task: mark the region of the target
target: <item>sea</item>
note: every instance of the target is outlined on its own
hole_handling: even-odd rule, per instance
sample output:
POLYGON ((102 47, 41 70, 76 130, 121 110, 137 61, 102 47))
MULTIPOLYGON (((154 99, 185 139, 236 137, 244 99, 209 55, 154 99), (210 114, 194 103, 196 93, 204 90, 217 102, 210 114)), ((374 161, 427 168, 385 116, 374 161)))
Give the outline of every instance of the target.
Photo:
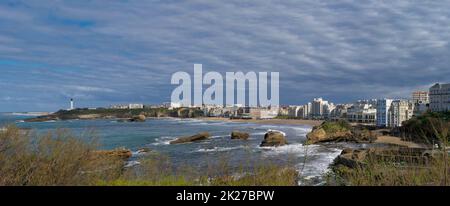
POLYGON ((145 148, 168 157, 174 165, 188 165, 194 167, 203 168, 226 159, 230 167, 249 166, 263 163, 292 164, 302 175, 301 185, 319 185, 323 183, 323 175, 329 170, 329 166, 341 152, 343 148, 352 146, 345 143, 339 144, 305 145, 306 134, 312 130, 312 126, 304 125, 277 125, 252 123, 215 121, 199 119, 183 119, 173 118, 149 119, 145 122, 119 122, 115 120, 79 120, 36 122, 30 123, 22 121, 34 115, 27 113, 0 113, 0 129, 6 125, 14 124, 23 129, 30 129, 37 133, 45 133, 59 129, 67 129, 75 135, 87 140, 93 138, 85 134, 94 134, 99 144, 100 149, 128 148, 134 151, 134 157, 130 160, 129 165, 139 165, 139 149, 145 148), (277 130, 285 133, 289 144, 278 147, 259 147, 265 133, 270 130, 277 130), (169 142, 179 137, 193 135, 201 132, 208 132, 213 136, 208 140, 186 144, 170 145, 169 142), (230 135, 233 130, 248 132, 250 136, 249 140, 231 140, 230 135))

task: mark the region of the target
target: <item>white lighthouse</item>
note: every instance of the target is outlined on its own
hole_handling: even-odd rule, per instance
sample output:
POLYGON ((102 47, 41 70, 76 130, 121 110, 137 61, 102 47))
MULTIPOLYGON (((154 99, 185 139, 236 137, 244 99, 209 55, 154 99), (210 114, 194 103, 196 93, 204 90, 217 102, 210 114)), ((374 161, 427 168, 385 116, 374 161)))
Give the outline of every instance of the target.
POLYGON ((70 100, 70 109, 68 110, 73 110, 74 108, 74 101, 72 97, 70 100))

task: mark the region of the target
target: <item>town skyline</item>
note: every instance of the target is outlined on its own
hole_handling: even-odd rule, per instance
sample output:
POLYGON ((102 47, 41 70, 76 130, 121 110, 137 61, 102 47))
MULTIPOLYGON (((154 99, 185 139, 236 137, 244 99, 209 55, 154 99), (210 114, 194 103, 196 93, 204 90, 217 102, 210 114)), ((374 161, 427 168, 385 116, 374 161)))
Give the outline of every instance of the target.
MULTIPOLYGON (((103 104, 92 104, 91 102, 87 101, 80 100, 75 98, 70 97, 58 105, 53 108, 55 109, 43 110, 36 109, 24 110, 5 110, 0 107, 0 112, 4 113, 13 112, 54 112, 60 110, 70 109, 72 106, 76 105, 75 108, 109 108, 114 105, 118 106, 123 105, 137 104, 148 105, 159 105, 170 104, 170 98, 166 101, 153 102, 149 101, 129 101, 125 100, 117 102, 111 102, 103 104)), ((317 98, 321 98, 337 105, 342 104, 351 104, 360 101, 368 100, 385 99, 412 99, 413 92, 422 91, 428 92, 428 89, 423 89, 410 90, 412 91, 405 96, 386 96, 363 98, 358 98, 354 99, 344 102, 340 102, 330 99, 325 96, 319 96, 321 95, 314 96, 310 99, 304 99, 300 101, 290 103, 286 103, 280 102, 279 106, 293 106, 304 105, 312 101, 317 98)), ((192 107, 198 107, 198 105, 191 104, 192 107)), ((428 87, 430 87, 436 84, 435 82, 428 87)), ((282 94, 282 91, 279 92, 282 94)))

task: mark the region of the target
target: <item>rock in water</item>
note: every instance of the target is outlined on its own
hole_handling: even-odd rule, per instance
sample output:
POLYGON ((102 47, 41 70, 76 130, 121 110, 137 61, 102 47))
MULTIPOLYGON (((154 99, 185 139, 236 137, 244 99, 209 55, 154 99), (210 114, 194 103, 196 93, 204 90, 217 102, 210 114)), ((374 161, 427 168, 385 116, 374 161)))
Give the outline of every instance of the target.
POLYGON ((245 132, 233 131, 231 134, 231 139, 239 139, 246 140, 248 139, 250 135, 249 134, 245 132))
POLYGON ((181 137, 175 140, 170 142, 170 144, 177 144, 193 142, 208 139, 210 136, 211 135, 207 132, 203 132, 192 136, 186 137, 181 137))
POLYGON ((146 116, 141 114, 136 116, 135 116, 128 121, 132 122, 145 122, 146 120, 146 116))
POLYGON ((287 142, 285 136, 282 132, 276 131, 270 131, 266 133, 264 139, 261 144, 260 146, 262 147, 273 146, 282 146, 286 144, 287 144, 287 142))
POLYGON ((137 150, 137 153, 140 154, 144 154, 152 151, 148 148, 141 148, 137 150))

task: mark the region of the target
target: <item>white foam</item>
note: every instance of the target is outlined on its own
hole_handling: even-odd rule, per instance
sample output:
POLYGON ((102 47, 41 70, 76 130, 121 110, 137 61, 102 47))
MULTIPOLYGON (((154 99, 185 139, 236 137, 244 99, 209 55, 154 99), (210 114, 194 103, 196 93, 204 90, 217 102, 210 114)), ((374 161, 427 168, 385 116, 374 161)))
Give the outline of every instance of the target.
POLYGON ((229 135, 219 135, 215 136, 211 136, 210 138, 214 139, 215 138, 220 138, 229 137, 229 135))
POLYGON ((128 161, 124 167, 128 168, 126 167, 131 167, 142 164, 138 161, 128 161))
POLYGON ((290 144, 277 147, 259 147, 264 151, 265 151, 264 155, 271 156, 283 154, 291 154, 297 156, 303 156, 316 151, 315 147, 318 147, 315 145, 310 145, 304 146, 304 145, 300 143, 295 143, 297 144, 290 144))
POLYGON ((303 175, 301 176, 312 178, 319 178, 329 170, 329 166, 334 160, 342 151, 341 149, 333 148, 326 148, 320 145, 304 145, 300 143, 296 144, 291 144, 278 147, 262 147, 263 155, 266 156, 277 156, 284 155, 291 156, 295 158, 306 158, 304 162, 302 161, 296 165, 297 171, 303 175))
POLYGON ((147 153, 147 152, 139 150, 137 151, 133 151, 132 154, 133 157, 137 156, 141 156, 147 153))
POLYGON ((155 138, 155 141, 157 141, 151 144, 157 146, 160 145, 169 145, 171 141, 175 140, 176 138, 177 137, 165 136, 161 136, 163 137, 155 138))
POLYGON ((244 146, 238 146, 234 147, 216 147, 207 149, 201 148, 203 149, 199 149, 195 152, 220 152, 229 151, 233 150, 247 148, 244 146))
POLYGON ((306 162, 304 166, 302 162, 296 166, 299 168, 299 172, 304 176, 309 177, 319 177, 319 178, 324 174, 329 171, 329 166, 334 160, 341 152, 343 150, 337 149, 331 149, 331 151, 327 152, 325 152, 315 153, 311 155, 314 159, 306 162))

